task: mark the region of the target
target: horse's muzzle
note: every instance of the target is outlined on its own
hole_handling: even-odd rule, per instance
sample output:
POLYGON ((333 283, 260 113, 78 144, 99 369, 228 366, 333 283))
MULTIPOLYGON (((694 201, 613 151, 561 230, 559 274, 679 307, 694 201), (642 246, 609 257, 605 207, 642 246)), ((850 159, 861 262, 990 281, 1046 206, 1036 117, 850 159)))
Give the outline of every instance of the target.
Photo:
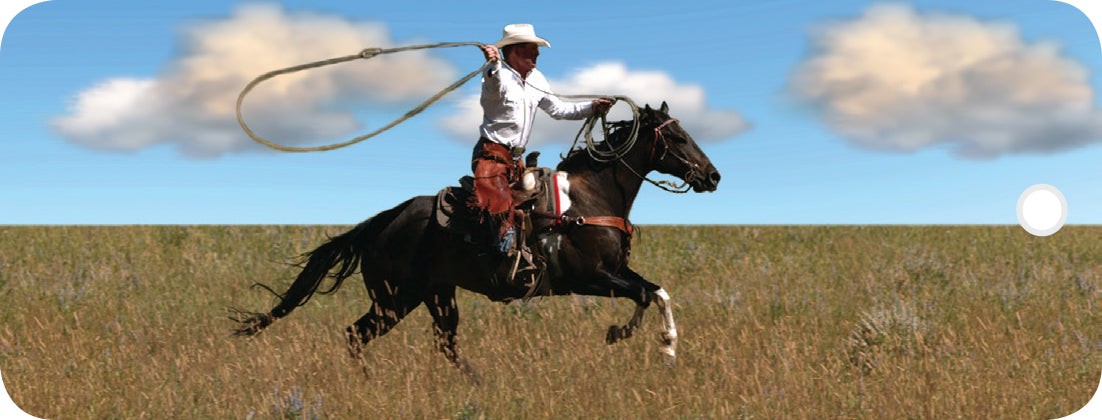
POLYGON ((717 170, 713 167, 707 172, 697 175, 690 183, 694 192, 713 192, 717 190, 721 176, 717 170))

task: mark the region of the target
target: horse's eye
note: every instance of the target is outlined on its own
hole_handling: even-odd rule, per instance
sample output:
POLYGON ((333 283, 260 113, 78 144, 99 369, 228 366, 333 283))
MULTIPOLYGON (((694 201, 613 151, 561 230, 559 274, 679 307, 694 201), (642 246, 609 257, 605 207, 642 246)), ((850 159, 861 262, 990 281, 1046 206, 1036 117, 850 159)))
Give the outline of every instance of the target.
POLYGON ((679 130, 675 127, 665 129, 665 137, 675 143, 680 144, 684 144, 689 143, 687 139, 684 135, 683 131, 679 130))

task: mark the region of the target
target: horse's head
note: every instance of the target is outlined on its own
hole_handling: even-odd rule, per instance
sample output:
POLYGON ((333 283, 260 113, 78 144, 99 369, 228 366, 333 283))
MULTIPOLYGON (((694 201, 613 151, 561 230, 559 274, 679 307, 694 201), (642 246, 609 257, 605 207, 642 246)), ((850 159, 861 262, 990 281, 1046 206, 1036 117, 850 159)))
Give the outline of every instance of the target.
POLYGON ((669 117, 669 106, 664 101, 658 109, 653 109, 647 104, 640 112, 641 126, 640 139, 651 139, 652 168, 658 172, 678 177, 692 187, 695 192, 712 192, 716 190, 721 177, 718 171, 693 139, 680 125, 677 119, 669 117))

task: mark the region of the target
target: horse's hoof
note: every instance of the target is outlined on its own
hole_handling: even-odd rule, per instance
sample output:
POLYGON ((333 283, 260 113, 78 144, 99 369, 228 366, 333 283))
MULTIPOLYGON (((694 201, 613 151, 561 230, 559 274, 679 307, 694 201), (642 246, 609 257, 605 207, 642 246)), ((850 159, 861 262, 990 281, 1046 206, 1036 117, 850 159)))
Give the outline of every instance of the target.
POLYGON ((361 360, 362 352, 362 341, 358 333, 355 332, 354 327, 351 326, 346 329, 347 347, 350 356, 354 359, 361 360))
POLYGON ((676 368, 676 353, 673 347, 664 346, 661 350, 662 355, 664 364, 670 368, 676 368))
POLYGON ((632 333, 630 328, 623 326, 611 325, 606 335, 606 343, 610 345, 615 343, 623 339, 631 337, 632 333))
POLYGON ((606 336, 606 343, 610 345, 613 344, 619 340, 617 331, 618 327, 614 325, 609 327, 606 336))
POLYGON ((273 323, 274 319, 270 314, 246 311, 234 308, 229 309, 233 313, 229 318, 242 326, 234 330, 234 336, 254 336, 258 334, 265 328, 273 323))
POLYGON ((676 368, 676 356, 667 354, 663 356, 663 361, 666 366, 671 369, 676 368))
POLYGON ((454 363, 459 369, 467 378, 473 385, 478 386, 482 386, 482 378, 478 371, 464 358, 460 358, 454 363))

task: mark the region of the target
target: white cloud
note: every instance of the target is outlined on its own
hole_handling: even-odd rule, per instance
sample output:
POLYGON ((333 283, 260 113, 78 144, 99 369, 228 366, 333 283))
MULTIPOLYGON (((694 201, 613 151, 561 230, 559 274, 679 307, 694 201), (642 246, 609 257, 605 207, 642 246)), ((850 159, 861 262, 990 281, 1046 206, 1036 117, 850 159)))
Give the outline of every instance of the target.
POLYGON ((95 147, 99 138, 111 138, 115 148, 125 150, 133 150, 144 146, 149 143, 149 133, 139 133, 137 129, 119 130, 122 126, 131 122, 152 118, 157 114, 155 105, 148 102, 153 98, 156 83, 150 80, 118 78, 109 80, 93 87, 79 94, 72 107, 73 115, 56 121, 57 126, 68 134, 71 141, 95 147))
POLYGON ((970 17, 944 14, 919 14, 908 6, 880 5, 872 7, 859 19, 829 23, 814 35, 814 54, 797 67, 789 86, 802 99, 814 104, 828 125, 861 147, 892 151, 913 151, 931 146, 948 145, 960 156, 986 159, 1010 153, 1053 152, 1066 150, 1102 140, 1102 112, 1094 104, 1094 94, 1083 65, 1061 56, 1056 45, 1048 42, 1026 43, 1012 24, 983 22, 970 17))
MULTIPOLYGON (((108 80, 75 95, 67 115, 52 120, 53 129, 72 142, 95 148, 129 151, 160 144, 173 144, 190 156, 211 156, 256 147, 237 125, 234 108, 238 93, 253 77, 274 69, 354 53, 366 47, 393 47, 384 25, 304 13, 287 13, 277 6, 253 5, 241 7, 230 18, 193 24, 183 32, 183 54, 167 65, 165 73, 150 79, 119 78, 108 80)), ((357 109, 349 104, 415 104, 459 77, 453 66, 422 51, 410 51, 274 78, 257 87, 246 100, 244 108, 245 118, 260 135, 285 144, 340 137, 361 128, 351 111, 357 109)))
MULTIPOLYGON (((236 123, 235 106, 238 93, 254 77, 275 69, 355 53, 366 47, 393 47, 385 25, 306 13, 290 13, 275 5, 244 5, 228 18, 195 23, 182 31, 182 54, 167 64, 163 73, 153 78, 116 78, 103 81, 73 96, 67 114, 52 119, 51 126, 69 142, 104 150, 132 151, 158 145, 172 145, 189 156, 208 157, 258 148, 236 123)), ((366 131, 353 112, 376 108, 404 111, 453 82, 460 75, 453 65, 422 50, 404 52, 276 77, 258 86, 245 100, 243 116, 256 133, 284 145, 334 142, 366 131)), ((557 92, 629 95, 641 105, 668 102, 674 115, 694 137, 702 141, 727 138, 748 128, 739 112, 708 108, 702 87, 678 82, 662 72, 630 71, 619 63, 605 63, 575 72, 564 81, 551 81, 557 92)), ((439 122, 447 134, 466 142, 475 138, 482 113, 476 94, 455 102, 454 114, 439 122)), ((579 123, 554 121, 542 114, 533 135, 533 142, 570 142, 579 127, 579 123)), ((626 106, 616 106, 612 118, 627 118, 626 106)))
MULTIPOLYGON (((630 71, 623 64, 610 62, 599 64, 573 72, 564 81, 549 80, 554 92, 566 95, 576 94, 620 95, 629 97, 641 107, 648 103, 655 107, 665 100, 670 107, 671 116, 679 119, 683 127, 698 141, 719 140, 728 138, 746 130, 749 126, 741 114, 734 110, 712 109, 707 106, 705 90, 698 85, 679 83, 665 73, 656 71, 630 71)), ((454 138, 465 141, 471 141, 478 136, 477 129, 483 118, 478 93, 462 99, 457 105, 457 113, 442 120, 441 126, 454 138)), ((578 121, 555 121, 539 110, 529 145, 553 143, 568 144, 573 140, 580 126, 578 121)), ((621 104, 614 107, 609 116, 609 120, 630 119, 630 111, 626 105, 621 104)))

